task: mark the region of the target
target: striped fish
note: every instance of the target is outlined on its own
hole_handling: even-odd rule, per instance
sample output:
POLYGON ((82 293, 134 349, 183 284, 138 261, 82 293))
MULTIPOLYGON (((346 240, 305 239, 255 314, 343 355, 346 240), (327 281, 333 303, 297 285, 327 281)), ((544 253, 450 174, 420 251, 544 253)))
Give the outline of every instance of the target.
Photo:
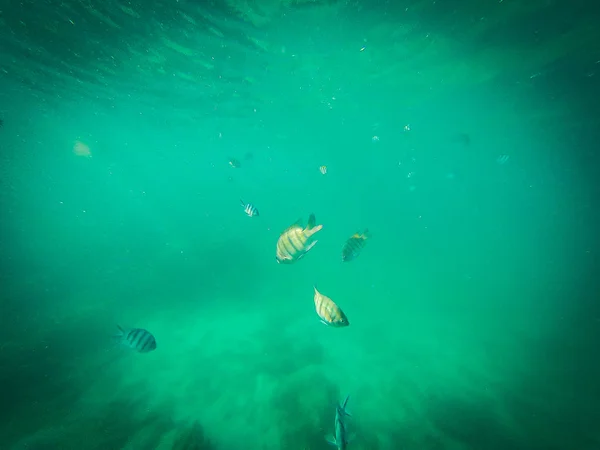
POLYGON ((347 262, 358 257, 360 253, 366 244, 367 239, 371 238, 368 229, 365 229, 363 233, 356 233, 347 240, 342 249, 342 261, 347 262))
POLYGON ((276 248, 276 259, 278 263, 290 264, 296 262, 312 249, 317 242, 312 236, 322 229, 322 225, 315 226, 316 222, 315 215, 311 214, 306 227, 303 226, 301 220, 299 220, 282 232, 278 240, 276 248))
POLYGON ((326 325, 338 328, 349 326, 349 322, 344 312, 328 297, 322 294, 314 286, 314 299, 316 311, 322 322, 326 325))
POLYGON ((139 328, 127 329, 123 329, 121 326, 117 325, 120 333, 116 337, 126 346, 140 353, 146 353, 155 350, 157 346, 155 338, 151 333, 144 329, 139 328))
POLYGON ((244 212, 250 217, 252 217, 259 216, 259 212, 257 208, 253 205, 250 203, 246 203, 242 200, 240 199, 241 204, 244 209, 244 212))

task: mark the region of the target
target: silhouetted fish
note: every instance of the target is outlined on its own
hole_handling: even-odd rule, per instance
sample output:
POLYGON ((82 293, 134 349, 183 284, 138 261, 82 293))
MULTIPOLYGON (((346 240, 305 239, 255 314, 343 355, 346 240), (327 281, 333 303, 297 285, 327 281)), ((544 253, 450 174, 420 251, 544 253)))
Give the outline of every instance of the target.
POLYGON ((144 329, 136 328, 126 330, 117 324, 120 334, 116 336, 121 342, 130 348, 140 353, 146 353, 155 350, 157 346, 155 338, 151 333, 144 329))
POLYGON ((327 438, 327 442, 339 450, 346 450, 349 440, 346 425, 345 418, 351 415, 346 411, 346 407, 349 399, 348 395, 343 403, 344 404, 337 404, 336 409, 334 435, 327 438))
POLYGON ((371 238, 368 229, 365 229, 363 233, 356 233, 347 240, 343 247, 342 252, 342 261, 347 262, 357 257, 360 253, 366 244, 367 239, 371 238))
POLYGON ((2 118, 1 120, 0 118, 0 128, 3 127, 3 123, 4 123, 2 118))
POLYGON ((204 429, 199 422, 195 421, 189 428, 184 428, 182 427, 174 441, 171 450, 208 450, 214 448, 206 436, 204 429))
POLYGON ((470 146, 471 142, 470 134, 462 132, 456 134, 451 138, 451 142, 462 145, 466 147, 470 146))

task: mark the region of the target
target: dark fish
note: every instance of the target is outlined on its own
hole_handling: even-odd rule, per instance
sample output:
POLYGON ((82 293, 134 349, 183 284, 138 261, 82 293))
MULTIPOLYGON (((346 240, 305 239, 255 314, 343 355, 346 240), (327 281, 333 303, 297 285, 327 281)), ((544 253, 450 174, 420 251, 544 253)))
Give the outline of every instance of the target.
POLYGON ((239 168, 241 167, 241 163, 237 159, 231 158, 229 161, 229 165, 233 168, 239 168))
POLYGON ((1 120, 0 118, 0 128, 3 127, 3 123, 4 123, 2 118, 1 120))
POLYGON ((349 399, 348 395, 343 403, 344 404, 337 404, 336 409, 334 435, 327 438, 328 443, 335 447, 339 450, 344 450, 346 449, 350 439, 349 440, 346 424, 346 417, 351 415, 346 411, 346 407, 349 399))
POLYGON ((471 139, 470 134, 462 132, 464 133, 459 133, 453 136, 451 140, 452 142, 465 147, 469 147, 471 143, 471 139))
POLYGON ((250 217, 252 217, 259 216, 259 212, 257 208, 253 205, 250 203, 246 203, 242 200, 240 199, 241 204, 244 209, 244 212, 250 217))
POLYGON ((303 226, 300 219, 295 223, 282 232, 278 240, 276 248, 276 259, 278 263, 290 264, 296 262, 312 249, 318 241, 313 239, 313 235, 322 229, 322 225, 315 226, 316 222, 315 215, 311 213, 307 227, 303 226))
POLYGON ((326 325, 338 328, 349 326, 349 322, 347 317, 343 311, 338 307, 336 303, 328 297, 322 294, 314 286, 314 300, 316 311, 321 320, 322 323, 326 325))
POLYGON ((366 245, 366 241, 370 238, 370 234, 367 228, 363 233, 356 233, 347 240, 342 249, 342 261, 347 262, 358 257, 360 253, 366 245))
POLYGON ((155 350, 157 346, 156 341, 153 335, 145 329, 135 328, 126 330, 117 325, 119 329, 120 333, 117 337, 124 344, 130 348, 140 353, 146 353, 155 350))

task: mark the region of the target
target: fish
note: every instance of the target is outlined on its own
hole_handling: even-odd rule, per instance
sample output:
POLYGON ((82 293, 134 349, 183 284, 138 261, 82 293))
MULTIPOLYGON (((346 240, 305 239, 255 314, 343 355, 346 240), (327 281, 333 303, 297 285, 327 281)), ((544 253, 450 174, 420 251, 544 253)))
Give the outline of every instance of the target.
POLYGON ((229 165, 233 168, 239 168, 241 167, 241 163, 237 159, 231 158, 229 160, 229 165))
POLYGON ((340 328, 349 326, 349 321, 347 317, 340 307, 328 297, 320 293, 314 285, 314 297, 315 309, 323 324, 336 328, 340 328))
POLYGON ((76 141, 73 148, 73 151, 76 156, 86 157, 91 158, 92 154, 90 148, 84 143, 80 141, 76 141))
POLYGON ((123 344, 139 353, 147 353, 156 349, 157 347, 155 338, 149 331, 140 328, 124 329, 118 325, 119 333, 116 337, 123 344))
POLYGON ((510 157, 509 155, 504 154, 497 157, 496 161, 499 164, 503 164, 507 163, 510 157))
POLYGON ((369 229, 365 229, 362 233, 357 232, 348 239, 345 243, 342 249, 342 262, 348 262, 358 257, 361 252, 365 246, 367 241, 370 237, 369 229))
POLYGON ((347 431, 345 419, 351 415, 346 411, 346 407, 349 399, 348 395, 343 403, 336 405, 336 409, 334 431, 334 435, 331 435, 326 438, 327 442, 339 450, 345 450, 350 440, 348 436, 347 431))
POLYGON ((451 142, 465 147, 469 147, 471 143, 471 138, 469 134, 464 132, 462 132, 457 134, 452 137, 451 142))
POLYGON ((0 119, 0 128, 2 128, 4 123, 3 119, 0 119))
POLYGON ((327 173, 327 166, 323 165, 319 167, 319 171, 320 171, 322 175, 326 175, 327 173))
POLYGON ((309 252, 318 241, 313 238, 316 233, 322 229, 323 225, 316 225, 315 215, 311 214, 308 221, 308 225, 304 227, 300 219, 283 231, 279 236, 276 247, 276 259, 278 263, 289 264, 296 262, 309 252))
POLYGON ((250 217, 257 217, 260 215, 258 210, 254 205, 250 203, 246 203, 242 200, 240 199, 241 204, 244 209, 244 212, 250 217))

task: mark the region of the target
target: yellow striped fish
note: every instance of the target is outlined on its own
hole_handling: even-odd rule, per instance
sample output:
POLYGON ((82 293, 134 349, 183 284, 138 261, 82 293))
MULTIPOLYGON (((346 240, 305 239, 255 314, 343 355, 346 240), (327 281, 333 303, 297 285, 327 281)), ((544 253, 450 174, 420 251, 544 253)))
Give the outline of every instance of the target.
POLYGON ((368 229, 365 229, 363 233, 356 233, 347 240, 342 249, 342 261, 347 262, 359 256, 360 253, 366 244, 367 239, 371 238, 368 229))
POLYGON ((276 258, 278 263, 291 264, 302 258, 318 241, 312 238, 314 234, 322 229, 322 225, 315 226, 316 222, 315 215, 311 213, 307 227, 303 227, 301 219, 282 232, 278 240, 276 250, 276 258))
POLYGON ((349 322, 344 312, 328 297, 322 294, 314 286, 314 299, 316 311, 322 322, 326 325, 338 328, 349 326, 349 322))

